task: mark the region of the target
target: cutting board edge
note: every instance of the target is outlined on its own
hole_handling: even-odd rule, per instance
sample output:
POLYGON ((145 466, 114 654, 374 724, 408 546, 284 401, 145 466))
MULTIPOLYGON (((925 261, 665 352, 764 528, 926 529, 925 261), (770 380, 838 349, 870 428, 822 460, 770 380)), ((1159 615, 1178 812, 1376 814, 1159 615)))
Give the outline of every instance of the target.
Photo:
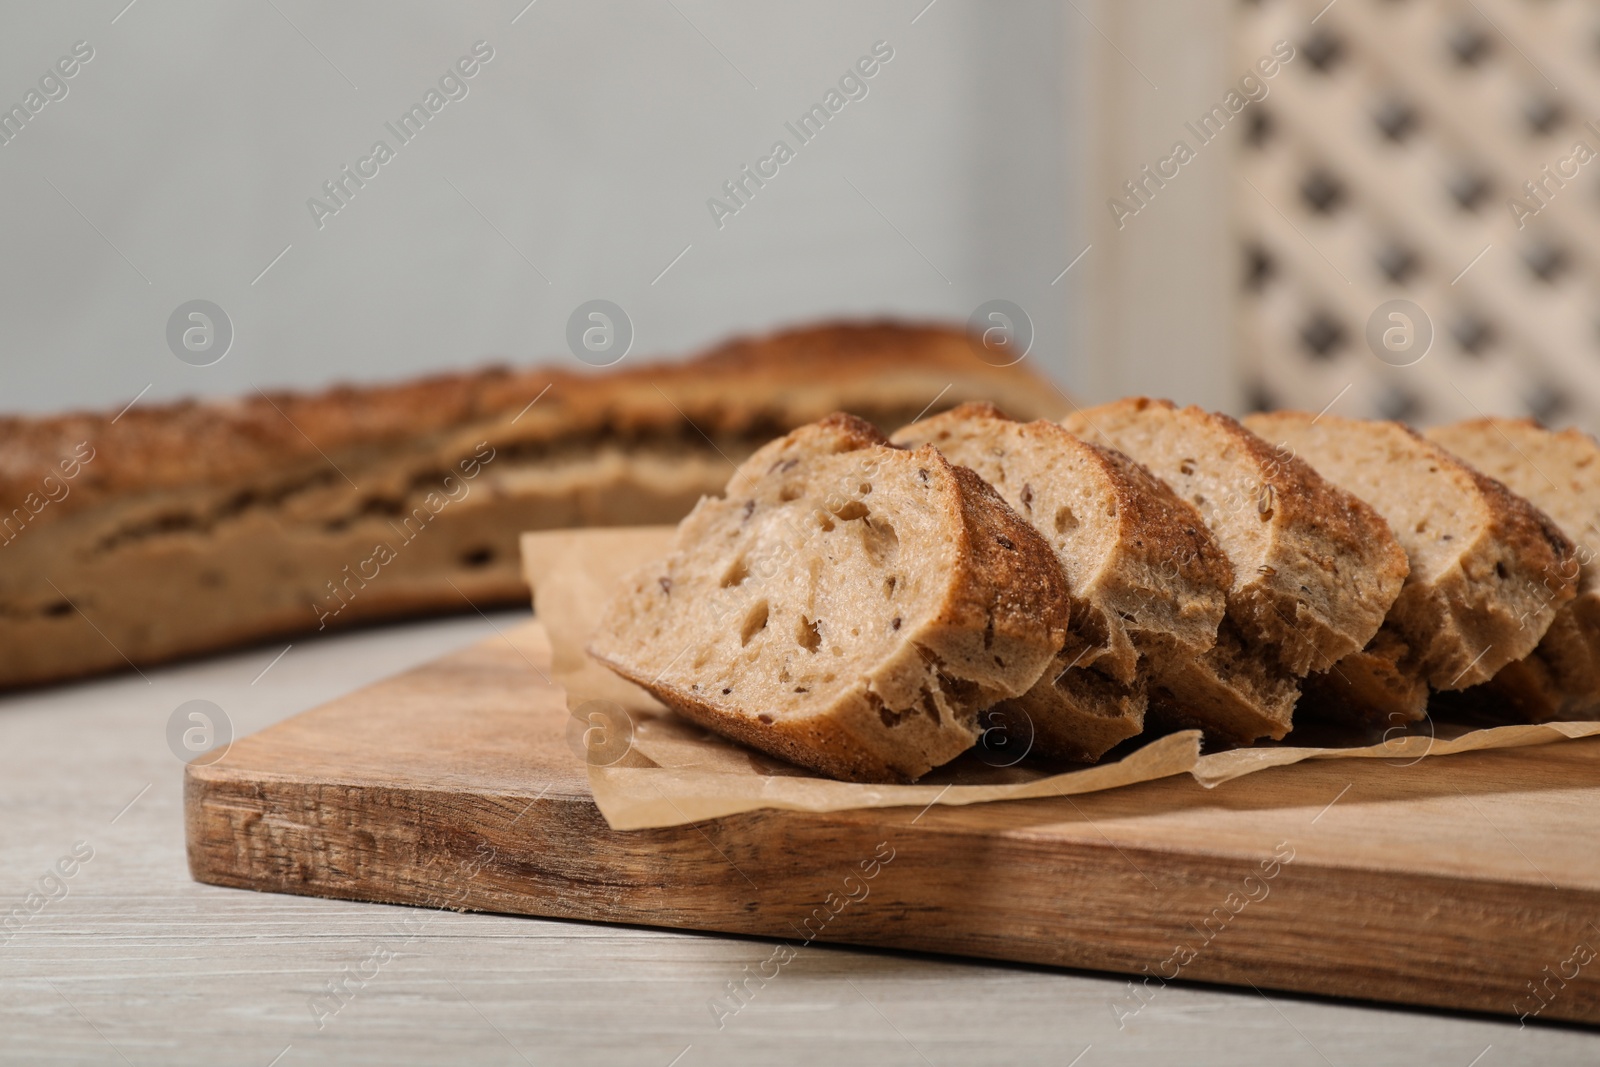
MULTIPOLYGON (((1557 918, 1600 913, 1600 891, 1550 888, 1532 894, 1521 884, 1331 867, 1308 862, 1295 866, 1292 883, 1311 888, 1305 911, 1313 923, 1327 921, 1333 907, 1350 903, 1326 892, 1329 881, 1345 881, 1391 904, 1415 893, 1420 883, 1437 882, 1435 904, 1451 930, 1429 927, 1429 937, 1455 940, 1455 963, 1440 955, 1398 953, 1390 966, 1354 979, 1360 968, 1305 965, 1309 949, 1341 945, 1349 931, 1317 931, 1291 924, 1282 931, 1301 947, 1280 957, 1236 948, 1237 940, 1209 953, 1181 979, 1272 989, 1515 1016, 1514 1002, 1504 981, 1514 980, 1511 969, 1465 966, 1460 959, 1474 932, 1498 929, 1553 929, 1557 918), (1481 985, 1492 977, 1501 980, 1493 992, 1481 985), (1474 924, 1458 924, 1466 913, 1478 914, 1474 924), (1439 982, 1441 971, 1454 977, 1439 982)), ((1105 929, 1049 929, 1045 912, 1029 913, 1044 926, 1036 930, 1014 916, 986 932, 952 933, 975 918, 969 901, 953 909, 939 904, 938 878, 928 880, 892 909, 901 919, 913 913, 926 928, 929 914, 940 917, 932 935, 892 921, 878 932, 821 936, 823 942, 1100 971, 1140 978, 1138 962, 1157 962, 1181 931, 1135 932, 1123 955, 1108 951, 1105 929)), ((217 863, 217 835, 209 834, 213 848, 205 848, 208 806, 246 811, 254 800, 263 809, 294 810, 296 804, 272 793, 302 785, 284 777, 274 782, 196 777, 185 782, 185 814, 191 874, 198 881, 221 886, 421 907, 437 907, 450 880, 438 881, 433 863, 391 869, 387 886, 359 878, 341 884, 293 876, 307 865, 290 862, 288 875, 271 877, 260 862, 261 819, 235 824, 233 856, 250 856, 252 862, 217 863)), ((485 819, 485 834, 461 834, 442 823, 430 828, 452 839, 458 857, 495 839, 494 857, 521 844, 525 852, 512 863, 482 867, 511 888, 463 898, 457 910, 528 915, 567 920, 643 926, 785 940, 788 934, 769 925, 748 924, 736 909, 727 910, 737 921, 709 921, 667 911, 645 893, 632 904, 591 900, 575 905, 561 894, 572 889, 571 872, 539 866, 540 854, 524 841, 499 837, 514 826, 485 819)), ((677 867, 684 898, 696 901, 695 884, 743 890, 716 859, 725 849, 745 858, 770 829, 769 819, 802 813, 764 812, 735 816, 706 825, 723 841, 719 847, 697 826, 627 833, 619 854, 677 867)), ((1056 846, 1050 859, 1057 865, 1099 874, 1098 895, 1115 900, 1129 897, 1137 879, 1119 865, 1164 862, 1169 873, 1176 861, 1191 877, 1173 888, 1190 896, 1189 909, 1216 901, 1216 888, 1238 880, 1237 859, 1100 845, 1085 840, 1056 846), (1194 893, 1201 882, 1209 884, 1206 892, 1194 893)), ((883 833, 910 835, 915 848, 933 857, 949 854, 937 841, 959 835, 949 828, 890 825, 859 819, 860 811, 789 818, 791 836, 826 840, 830 831, 865 842, 883 833)), ((386 803, 413 797, 412 791, 391 787, 392 797, 366 796, 377 805, 340 814, 376 847, 375 831, 412 842, 411 831, 428 821, 429 805, 415 823, 401 805, 386 803), (386 824, 379 814, 402 814, 386 824)), ((549 839, 609 832, 592 803, 552 798, 527 826, 549 839)), ((1600 982, 1581 974, 1544 1016, 1587 1025, 1600 1025, 1600 982)), ((1018 838, 993 843, 1000 847, 978 865, 983 876, 1005 878, 1001 852, 1012 850, 1011 873, 1029 870, 1046 843, 1018 838)), ((1565 951, 1563 938, 1547 937, 1520 954, 1556 965, 1565 951)), ((483 808, 485 794, 440 791, 432 799, 450 798, 469 808, 483 808)), ((639 881, 672 886, 671 876, 612 883, 615 895, 640 890, 639 881)), ((323 856, 359 851, 361 844, 342 840, 323 856)), ((1505 943, 1483 939, 1477 946, 1491 956, 1505 951, 1505 943)), ((815 902, 790 900, 784 906, 797 915, 815 902)), ((283 856, 316 855, 318 849, 289 847, 283 856)), ((778 861, 793 853, 793 844, 773 845, 778 861)), ((339 862, 310 863, 310 870, 337 870, 339 862)), ((1514 974, 1537 977, 1537 970, 1527 963, 1514 974)), ((445 805, 431 814, 449 815, 445 805)))

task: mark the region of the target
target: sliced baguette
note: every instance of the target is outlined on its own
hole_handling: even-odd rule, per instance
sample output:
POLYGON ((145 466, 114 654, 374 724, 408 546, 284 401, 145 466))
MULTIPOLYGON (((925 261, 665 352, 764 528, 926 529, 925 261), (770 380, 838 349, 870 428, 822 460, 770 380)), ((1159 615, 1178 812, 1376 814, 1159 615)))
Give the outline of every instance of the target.
POLYGON ((1244 641, 1271 649, 1290 673, 1301 677, 1364 647, 1378 630, 1406 574, 1406 558, 1381 517, 1365 503, 1324 479, 1308 465, 1280 452, 1232 418, 1193 407, 1180 409, 1169 402, 1135 397, 1073 414, 1063 421, 1068 429, 1091 440, 1103 439, 1145 465, 1196 506, 1232 563, 1235 576, 1228 607, 1244 641))
POLYGON ((1163 667, 1152 695, 1152 709, 1166 719, 1195 725, 1226 741, 1243 744, 1264 736, 1279 740, 1290 730, 1303 676, 1322 659, 1360 647, 1376 630, 1404 575, 1404 558, 1371 508, 1332 488, 1304 464, 1280 455, 1232 419, 1193 408, 1178 409, 1169 402, 1135 398, 1076 413, 1063 421, 1069 430, 1119 447, 1167 482, 1181 499, 1194 504, 1232 565, 1234 577, 1216 646, 1201 657, 1156 659, 1163 667))
POLYGON ((899 430, 892 439, 900 447, 936 446, 950 462, 976 470, 1051 545, 1063 569, 1071 602, 1069 636, 1060 654, 1038 683, 1014 702, 1033 722, 1035 749, 1047 755, 1089 761, 1142 730, 1147 697, 1141 654, 1193 658, 1214 646, 1232 571, 1195 511, 1136 463, 1112 450, 1083 441, 1052 422, 1014 422, 990 404, 970 403, 899 430))
POLYGON ((632 573, 606 610, 589 651, 695 723, 833 777, 860 781, 911 781, 973 746, 979 710, 1030 689, 1061 648, 1069 616, 1065 583, 1050 546, 973 472, 950 465, 935 449, 895 450, 869 423, 838 414, 769 443, 738 468, 722 498, 705 498, 680 525, 670 556, 632 573))
MULTIPOLYGON (((1593 547, 1600 542, 1600 443, 1578 429, 1551 432, 1530 419, 1474 419, 1429 430, 1425 436, 1527 499, 1552 519, 1578 547, 1577 596, 1559 609, 1536 649, 1526 658, 1506 665, 1485 685, 1483 696, 1511 706, 1532 722, 1591 715, 1600 704, 1600 562, 1593 547)), ((1540 585, 1552 586, 1554 575, 1540 585)))
MULTIPOLYGON (((1557 580, 1547 592, 1546 577, 1559 572, 1575 576, 1574 547, 1553 522, 1527 501, 1400 423, 1283 412, 1251 416, 1246 422, 1253 430, 1314 465, 1324 476, 1363 498, 1384 515, 1407 554, 1411 571, 1386 620, 1389 648, 1367 648, 1365 656, 1339 666, 1339 673, 1361 673, 1354 685, 1382 684, 1374 670, 1396 670, 1413 692, 1419 680, 1441 690, 1462 689, 1485 681, 1535 648, 1560 606, 1575 595, 1572 578, 1557 580)), ((1404 694, 1393 693, 1396 706, 1405 706, 1404 694)))

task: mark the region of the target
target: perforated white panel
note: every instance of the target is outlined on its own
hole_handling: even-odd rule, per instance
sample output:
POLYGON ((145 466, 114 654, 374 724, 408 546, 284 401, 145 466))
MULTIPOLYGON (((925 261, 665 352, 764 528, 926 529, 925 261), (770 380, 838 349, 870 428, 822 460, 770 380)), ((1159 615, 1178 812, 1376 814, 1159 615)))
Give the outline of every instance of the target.
MULTIPOLYGON (((1533 414, 1555 423, 1600 426, 1600 4, 1583 0, 1337 0, 1246 0, 1239 8, 1238 56, 1242 70, 1282 38, 1298 51, 1260 103, 1250 105, 1238 159, 1236 209, 1244 259, 1240 330, 1244 368, 1256 405, 1321 409, 1338 397, 1337 413, 1397 417, 1424 423, 1483 413, 1533 414), (1383 348, 1383 359, 1367 343, 1368 321, 1382 304, 1398 297, 1414 301, 1432 322, 1433 343, 1425 356, 1383 348)), ((1406 320, 1383 317, 1392 344, 1404 347, 1406 320)))

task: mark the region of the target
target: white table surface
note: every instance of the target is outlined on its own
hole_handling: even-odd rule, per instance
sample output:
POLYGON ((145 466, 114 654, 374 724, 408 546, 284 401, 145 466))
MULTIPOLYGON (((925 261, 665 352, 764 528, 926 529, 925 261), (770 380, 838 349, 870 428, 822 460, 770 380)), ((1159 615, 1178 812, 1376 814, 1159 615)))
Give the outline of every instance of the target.
POLYGON ((219 1064, 632 1064, 685 1067, 707 1064, 1070 1064, 1147 1063, 1317 1065, 1442 1064, 1460 1067, 1600 1063, 1600 1034, 1578 1028, 1493 1019, 1192 985, 1170 985, 1120 1031, 1111 1007, 1127 990, 1118 977, 885 952, 808 947, 720 1031, 707 1004, 743 969, 769 957, 770 945, 750 939, 500 916, 436 913, 416 937, 398 923, 411 909, 220 889, 191 881, 184 854, 180 763, 166 744, 166 723, 177 705, 200 697, 222 706, 240 736, 516 623, 520 615, 430 621, 298 642, 274 664, 283 645, 0 699, 0 917, 20 905, 58 859, 84 841, 94 854, 7 943, 0 933, 0 1063, 219 1064), (320 1030, 309 1003, 331 981, 370 958, 379 945, 394 954, 320 1030))

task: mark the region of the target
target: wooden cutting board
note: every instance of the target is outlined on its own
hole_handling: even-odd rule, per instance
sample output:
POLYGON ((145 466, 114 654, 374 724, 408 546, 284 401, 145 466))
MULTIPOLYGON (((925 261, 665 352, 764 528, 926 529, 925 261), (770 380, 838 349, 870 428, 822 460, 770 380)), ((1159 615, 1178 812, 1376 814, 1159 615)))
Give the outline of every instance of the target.
MULTIPOLYGON (((1435 758, 1404 767, 1379 760, 1328 761, 1264 771, 1207 791, 1185 776, 1075 798, 823 814, 764 811, 668 829, 613 833, 592 802, 583 765, 567 744, 563 695, 540 678, 549 643, 536 622, 238 740, 222 760, 186 771, 186 831, 191 872, 199 881, 276 892, 769 936, 796 946, 810 939, 1114 971, 1134 976, 1108 1008, 1128 1020, 1175 978, 1600 1024, 1600 739, 1435 758)), ((762 968, 781 967, 780 944, 762 968)))

